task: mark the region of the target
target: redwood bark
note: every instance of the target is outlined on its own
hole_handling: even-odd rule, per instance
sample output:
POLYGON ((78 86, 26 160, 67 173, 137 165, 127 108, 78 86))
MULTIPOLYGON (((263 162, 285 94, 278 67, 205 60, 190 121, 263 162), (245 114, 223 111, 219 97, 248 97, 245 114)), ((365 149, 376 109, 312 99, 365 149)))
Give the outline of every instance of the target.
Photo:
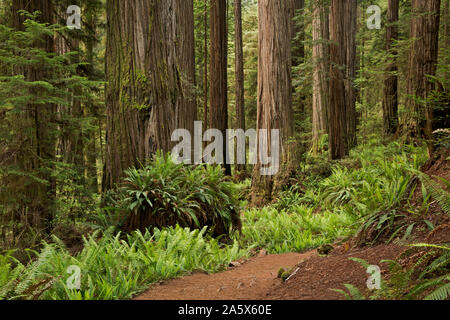
POLYGON ((342 69, 346 62, 346 57, 342 48, 345 44, 345 15, 346 0, 332 0, 330 10, 330 38, 331 42, 330 47, 330 82, 329 121, 329 144, 330 160, 342 159, 346 155, 345 138, 345 128, 344 123, 346 119, 345 79, 345 70, 342 69))
MULTIPOLYGON (((210 38, 211 43, 210 56, 210 127, 221 131, 224 137, 226 136, 226 131, 228 127, 228 98, 227 75, 227 52, 228 44, 227 21, 227 0, 212 0, 210 12, 210 38)), ((224 139, 223 153, 225 162, 227 158, 227 141, 224 139)), ((226 175, 231 175, 231 165, 225 164, 224 166, 226 175)))
POLYGON ((418 0, 412 0, 412 7, 413 17, 411 23, 411 37, 414 41, 411 48, 409 60, 409 73, 407 81, 407 96, 406 107, 412 114, 412 120, 407 129, 410 136, 418 138, 425 138, 428 143, 430 152, 432 152, 432 134, 433 108, 432 101, 429 100, 430 94, 435 88, 435 83, 428 77, 436 74, 438 54, 439 26, 440 22, 440 0, 430 0, 426 1, 418 0))
POLYGON ((192 1, 180 0, 133 0, 127 1, 107 0, 108 27, 107 32, 106 72, 108 82, 106 89, 107 119, 107 139, 105 167, 103 181, 103 190, 113 189, 127 168, 143 164, 157 151, 169 152, 174 144, 171 140, 172 131, 179 128, 185 128, 193 131, 193 122, 196 117, 195 101, 192 88, 195 80, 193 42, 193 10, 192 1))
MULTIPOLYGON (((235 22, 235 56, 236 100, 236 125, 237 129, 242 129, 245 131, 246 127, 245 116, 245 108, 244 85, 244 62, 243 49, 242 26, 242 9, 241 0, 235 0, 234 4, 235 22)), ((241 171, 245 170, 245 164, 241 165, 237 165, 237 170, 241 171)))
MULTIPOLYGON (((19 204, 18 212, 23 214, 25 221, 21 221, 24 225, 43 229, 48 235, 52 231, 54 216, 53 207, 56 195, 56 181, 52 174, 53 163, 56 159, 55 149, 56 145, 55 131, 56 127, 55 121, 56 105, 50 103, 42 104, 37 104, 31 101, 24 112, 18 116, 18 121, 24 124, 24 132, 32 132, 32 134, 23 139, 22 152, 17 156, 16 164, 20 170, 48 182, 44 184, 33 179, 27 179, 24 192, 29 200, 19 204)), ((18 30, 24 30, 23 22, 26 18, 17 11, 24 10, 32 13, 37 11, 41 12, 37 19, 41 23, 54 23, 54 8, 51 1, 29 0, 17 0, 12 2, 13 27, 18 30)), ((22 70, 16 70, 16 74, 22 74, 28 82, 45 80, 51 78, 52 71, 47 68, 33 65, 22 70)), ((54 53, 55 49, 53 37, 47 36, 43 40, 32 45, 48 53, 54 53)))
POLYGON ((398 28, 397 24, 399 19, 399 0, 388 0, 387 22, 388 24, 386 28, 386 49, 389 56, 390 63, 386 71, 388 75, 385 81, 384 88, 383 113, 384 129, 385 134, 390 135, 395 134, 398 128, 398 78, 396 74, 398 70, 397 63, 397 51, 394 45, 395 41, 398 40, 398 28))
MULTIPOLYGON (((270 133, 272 129, 280 129, 280 172, 288 169, 294 158, 291 138, 294 134, 291 73, 292 63, 291 45, 292 35, 292 1, 258 0, 259 24, 258 84, 257 109, 257 123, 258 135, 262 134, 261 129, 267 129, 267 145, 270 153, 272 137, 270 133)), ((254 169, 253 178, 253 203, 270 201, 280 186, 279 176, 262 176, 260 170, 262 165, 258 156, 258 162, 254 169)), ((261 149, 262 145, 258 142, 258 148, 261 149)))
POLYGON ((322 135, 328 132, 328 119, 329 87, 328 75, 329 65, 329 20, 328 7, 324 5, 322 1, 318 1, 314 3, 313 14, 312 30, 313 42, 313 59, 314 63, 313 86, 313 111, 312 115, 313 135, 313 153, 318 153, 318 144, 322 135))

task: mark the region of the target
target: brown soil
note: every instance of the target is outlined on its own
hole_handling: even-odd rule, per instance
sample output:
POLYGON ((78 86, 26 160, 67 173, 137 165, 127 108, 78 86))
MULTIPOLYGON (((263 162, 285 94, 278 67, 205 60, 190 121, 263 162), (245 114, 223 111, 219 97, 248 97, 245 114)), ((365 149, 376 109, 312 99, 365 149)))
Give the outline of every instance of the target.
POLYGON ((279 300, 328 300, 343 299, 344 297, 330 290, 332 288, 344 288, 343 285, 347 283, 355 285, 363 290, 369 276, 361 265, 348 259, 353 256, 364 259, 370 263, 379 265, 383 271, 385 266, 380 265, 380 260, 396 258, 405 248, 401 246, 391 245, 382 245, 376 247, 363 249, 359 248, 345 252, 344 246, 338 247, 328 257, 321 257, 314 251, 302 254, 293 253, 280 255, 271 255, 255 257, 244 263, 223 273, 209 275, 200 273, 154 285, 146 292, 135 299, 138 300, 279 300), (284 283, 277 277, 280 268, 296 270, 298 265, 299 271, 284 283))
POLYGON ((257 256, 242 264, 225 272, 211 275, 199 273, 179 279, 172 280, 152 286, 148 291, 136 298, 136 300, 255 300, 262 299, 266 293, 281 281, 276 277, 280 267, 291 268, 298 264, 302 259, 306 259, 314 255, 314 252, 304 254, 292 253, 280 255, 273 255, 257 256))
POLYGON ((379 266, 384 274, 387 270, 387 265, 379 263, 383 259, 394 259, 406 249, 402 246, 390 245, 380 245, 375 247, 353 249, 345 252, 343 247, 339 248, 332 252, 330 256, 324 257, 316 256, 304 262, 299 264, 297 273, 285 283, 280 283, 276 286, 266 293, 265 299, 276 300, 341 300, 346 298, 344 296, 329 289, 345 289, 344 284, 351 284, 357 287, 364 293, 367 289, 367 281, 369 276, 360 264, 348 259, 353 257, 362 259, 371 264, 379 266))

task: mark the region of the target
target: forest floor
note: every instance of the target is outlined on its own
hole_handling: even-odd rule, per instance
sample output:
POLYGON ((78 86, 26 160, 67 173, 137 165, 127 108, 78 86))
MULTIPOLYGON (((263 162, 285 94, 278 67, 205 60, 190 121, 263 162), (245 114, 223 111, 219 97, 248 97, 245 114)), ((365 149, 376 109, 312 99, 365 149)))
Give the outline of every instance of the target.
MULTIPOLYGON (((450 242, 450 219, 448 215, 435 215, 441 209, 435 204, 430 207, 427 218, 437 227, 431 232, 417 228, 408 241, 398 241, 388 245, 379 240, 374 246, 359 246, 354 244, 355 238, 343 244, 335 245, 329 255, 325 256, 319 255, 317 250, 301 253, 290 253, 278 255, 267 255, 264 250, 247 260, 233 263, 227 271, 216 274, 195 273, 181 278, 158 283, 152 286, 145 292, 134 299, 138 300, 329 300, 346 299, 343 295, 330 289, 345 289, 344 284, 350 284, 356 287, 362 292, 368 292, 367 283, 369 275, 361 264, 349 259, 354 258, 362 259, 370 264, 379 266, 384 279, 388 273, 388 263, 381 263, 382 260, 399 260, 402 253, 406 251, 410 243, 430 243, 437 244, 450 242), (284 282, 277 276, 281 267, 295 272, 284 282)), ((434 177, 436 183, 441 183, 435 177, 438 176, 450 179, 448 152, 424 165, 422 171, 434 177)), ((418 189, 412 199, 420 202, 418 189)))
POLYGON ((316 250, 301 254, 295 253, 276 255, 259 255, 248 260, 240 265, 222 273, 210 275, 199 273, 154 285, 146 292, 136 298, 136 300, 274 300, 302 299, 326 300, 344 299, 342 295, 332 291, 331 288, 342 288, 345 283, 353 284, 361 288, 365 285, 369 274, 357 263, 349 260, 350 257, 358 257, 376 265, 382 259, 394 258, 404 249, 400 246, 390 245, 391 246, 382 245, 365 249, 355 249, 344 252, 343 248, 336 249, 328 257, 320 257, 316 250), (281 267, 285 269, 300 269, 293 277, 284 283, 278 278, 278 272, 281 267))
MULTIPOLYGON (((384 244, 368 247, 348 249, 347 243, 336 248, 327 256, 320 256, 316 250, 300 254, 292 253, 277 255, 265 255, 263 251, 256 256, 244 262, 237 262, 235 266, 224 272, 210 275, 202 273, 197 273, 181 278, 155 284, 149 290, 135 298, 135 300, 335 300, 344 299, 346 297, 330 289, 344 289, 344 284, 352 284, 363 292, 367 291, 367 280, 369 276, 361 265, 348 258, 360 258, 371 264, 379 266, 384 276, 388 269, 387 263, 380 263, 381 260, 395 259, 408 248, 406 244, 400 245, 393 244, 389 245, 384 244), (278 277, 278 272, 280 268, 298 270, 284 284, 278 277)), ((427 241, 440 243, 450 241, 450 224, 445 224, 427 237, 427 241)), ((416 239, 416 243, 422 239, 416 239)))

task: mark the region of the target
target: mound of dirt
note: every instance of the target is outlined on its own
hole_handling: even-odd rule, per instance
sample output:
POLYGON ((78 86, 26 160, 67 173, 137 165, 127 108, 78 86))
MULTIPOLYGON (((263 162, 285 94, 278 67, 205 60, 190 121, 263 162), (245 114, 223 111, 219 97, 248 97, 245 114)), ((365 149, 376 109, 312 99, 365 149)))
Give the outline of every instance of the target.
POLYGON ((298 271, 289 279, 284 283, 280 283, 269 291, 264 298, 271 300, 341 300, 346 298, 344 296, 329 289, 345 289, 344 284, 351 284, 359 288, 364 293, 367 289, 367 280, 369 276, 366 271, 360 264, 348 259, 353 257, 363 259, 371 264, 379 266, 382 272, 386 272, 388 266, 384 264, 380 264, 380 260, 389 259, 395 259, 406 247, 393 245, 380 245, 372 248, 358 248, 345 252, 344 247, 340 247, 332 252, 329 256, 325 257, 315 256, 298 265, 298 271))

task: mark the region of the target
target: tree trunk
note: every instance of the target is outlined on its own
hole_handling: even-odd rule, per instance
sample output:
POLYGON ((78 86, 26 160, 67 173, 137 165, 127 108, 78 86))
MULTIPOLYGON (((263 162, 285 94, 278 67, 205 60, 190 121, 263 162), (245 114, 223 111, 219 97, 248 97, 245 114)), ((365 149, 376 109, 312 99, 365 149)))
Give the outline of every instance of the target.
POLYGON ((394 46, 394 42, 398 40, 398 25, 397 25, 399 18, 399 0, 388 0, 387 22, 388 24, 386 28, 386 49, 389 56, 390 63, 386 71, 388 75, 385 81, 384 91, 383 110, 384 131, 386 135, 390 135, 395 134, 398 128, 398 78, 396 74, 398 70, 397 63, 397 51, 394 46))
POLYGON ((329 70, 329 44, 327 43, 329 40, 329 20, 328 7, 324 5, 320 0, 315 5, 313 11, 313 20, 312 24, 314 73, 313 76, 313 111, 312 115, 313 133, 313 152, 318 153, 318 145, 322 135, 328 132, 328 123, 327 114, 329 98, 329 84, 327 71, 329 70))
MULTIPOLYGON (((242 11, 241 0, 235 0, 234 4, 235 18, 235 52, 236 94, 236 125, 237 129, 241 129, 245 131, 246 127, 245 116, 245 108, 244 85, 244 64, 243 49, 242 26, 242 11)), ((237 171, 245 171, 245 164, 237 164, 237 171)))
POLYGON ((305 54, 305 46, 303 42, 305 40, 304 27, 303 23, 299 24, 295 22, 295 21, 300 10, 304 10, 305 6, 305 0, 293 0, 293 11, 292 9, 293 17, 293 25, 292 30, 293 39, 297 41, 293 47, 292 58, 294 67, 304 62, 305 54))
POLYGON ((348 155, 350 150, 357 145, 356 132, 356 92, 354 82, 356 75, 356 41, 357 19, 357 0, 345 0, 344 29, 345 45, 341 47, 345 55, 345 68, 346 72, 345 77, 345 115, 346 115, 344 128, 345 136, 346 154, 348 155))
POLYGON ((411 38, 415 39, 411 48, 409 60, 409 73, 407 81, 407 96, 406 107, 412 114, 412 123, 408 125, 407 131, 411 137, 421 138, 422 137, 426 139, 431 153, 433 148, 432 138, 433 104, 430 98, 430 94, 435 88, 435 83, 428 78, 435 75, 437 66, 440 14, 440 0, 430 0, 426 1, 418 0, 412 0, 412 5, 413 17, 411 23, 411 38))
MULTIPOLYGON (((210 127, 221 131, 225 138, 228 126, 228 98, 227 75, 227 50, 228 46, 227 19, 227 0, 212 0, 210 12, 210 30, 211 34, 210 65, 210 127)), ((224 138, 223 156, 225 162, 227 158, 227 140, 224 138)), ((231 175, 231 165, 225 164, 224 166, 226 175, 231 175)))
POLYGON ((127 168, 144 164, 146 160, 158 151, 169 152, 174 144, 171 140, 172 131, 179 128, 193 129, 193 122, 196 117, 195 99, 191 89, 195 76, 194 72, 193 35, 193 10, 192 1, 180 0, 133 0, 127 1, 107 0, 108 27, 107 32, 106 72, 108 83, 106 89, 107 119, 107 135, 106 160, 103 181, 103 190, 113 189, 127 168))
MULTIPOLYGON (((292 13, 292 67, 297 67, 303 63, 305 59, 305 47, 304 42, 305 38, 304 21, 304 16, 305 0, 292 0, 292 6, 293 4, 292 13)), ((302 92, 297 92, 295 85, 294 84, 292 88, 293 94, 293 106, 294 110, 300 114, 302 119, 304 118, 305 110, 304 100, 306 98, 302 92)))
POLYGON ((342 49, 345 45, 345 9, 347 0, 332 0, 330 10, 330 38, 331 42, 330 49, 330 81, 329 122, 329 144, 330 160, 342 159, 346 155, 345 138, 345 122, 346 118, 345 80, 345 70, 342 69, 346 62, 345 51, 342 49))
POLYGON ((205 34, 204 41, 204 63, 205 67, 204 72, 204 131, 206 131, 208 127, 209 128, 208 105, 208 0, 203 0, 205 1, 204 16, 204 36, 205 34))
MULTIPOLYGON (((259 43, 257 121, 258 136, 266 135, 265 143, 259 139, 257 150, 267 152, 273 157, 276 150, 272 150, 272 128, 280 131, 280 141, 273 141, 280 144, 279 153, 280 162, 279 172, 288 172, 292 161, 295 157, 291 139, 294 134, 292 99, 291 69, 292 65, 291 43, 292 37, 292 23, 290 17, 292 17, 292 1, 258 0, 259 20, 259 43), (267 132, 261 131, 264 128, 267 132)), ((264 166, 259 156, 253 174, 253 200, 254 204, 270 201, 280 186, 281 178, 277 172, 264 176, 261 171, 264 166)))
MULTIPOLYGON (((24 132, 33 132, 21 148, 28 151, 19 154, 16 164, 20 170, 34 176, 48 183, 38 182, 34 179, 28 179, 25 193, 28 198, 33 200, 22 204, 19 210, 25 213, 26 220, 22 222, 36 228, 43 229, 49 235, 52 231, 54 216, 53 207, 56 195, 56 179, 52 177, 53 163, 56 159, 55 149, 56 145, 55 131, 56 127, 55 123, 56 105, 48 103, 44 104, 34 104, 30 102, 23 114, 18 115, 20 123, 28 124, 29 128, 24 128, 24 132)), ((12 5, 13 15, 13 27, 18 30, 24 30, 23 22, 25 18, 17 12, 22 9, 30 12, 41 11, 37 20, 41 23, 54 23, 54 8, 51 1, 29 0, 15 0, 12 5)), ((34 65, 17 72, 24 75, 26 80, 30 82, 39 81, 43 79, 49 79, 52 71, 34 65)), ((33 44, 35 47, 50 53, 55 52, 53 37, 48 36, 41 42, 33 44)))

